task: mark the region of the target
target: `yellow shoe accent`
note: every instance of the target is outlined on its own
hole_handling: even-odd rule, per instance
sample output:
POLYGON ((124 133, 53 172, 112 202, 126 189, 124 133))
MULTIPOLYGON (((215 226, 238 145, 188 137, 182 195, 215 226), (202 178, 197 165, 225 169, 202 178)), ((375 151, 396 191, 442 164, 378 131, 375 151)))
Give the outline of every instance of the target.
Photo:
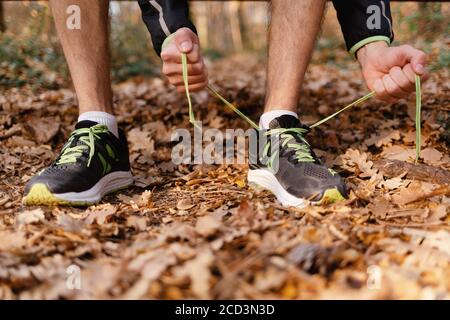
POLYGON ((322 198, 319 202, 320 205, 325 204, 332 203, 345 200, 345 197, 341 194, 337 188, 333 188, 331 189, 327 189, 324 194, 322 198))
POLYGON ((67 201, 60 199, 56 197, 50 192, 45 184, 41 183, 36 183, 38 184, 33 185, 31 189, 28 194, 24 197, 22 201, 24 205, 70 205, 71 203, 67 201))

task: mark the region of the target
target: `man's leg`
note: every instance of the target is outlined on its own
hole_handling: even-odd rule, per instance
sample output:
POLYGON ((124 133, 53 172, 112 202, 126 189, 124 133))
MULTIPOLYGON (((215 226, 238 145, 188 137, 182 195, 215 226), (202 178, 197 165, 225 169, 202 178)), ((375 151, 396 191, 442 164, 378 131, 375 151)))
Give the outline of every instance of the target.
POLYGON ((117 123, 113 116, 112 101, 112 93, 110 75, 110 59, 108 30, 109 26, 108 10, 109 6, 109 0, 50 0, 51 7, 59 38, 63 48, 77 96, 79 106, 80 120, 92 120, 104 124, 117 136, 117 123), (71 5, 77 5, 81 12, 81 29, 68 29, 66 23, 68 16, 66 10, 71 5))
POLYGON ((344 184, 340 176, 333 171, 321 165, 305 138, 307 130, 300 122, 296 113, 299 96, 304 77, 313 49, 315 40, 319 31, 326 0, 272 0, 272 18, 269 41, 269 54, 267 76, 267 86, 265 110, 260 120, 260 126, 267 131, 268 139, 265 143, 261 163, 252 164, 248 173, 248 181, 271 191, 283 205, 300 207, 305 205, 307 199, 316 202, 332 202, 343 199, 346 193, 344 184))
POLYGON ((306 70, 310 61, 315 41, 321 25, 326 0, 273 0, 271 13, 272 17, 269 35, 269 50, 267 72, 267 88, 264 114, 261 120, 262 127, 268 127, 268 122, 281 113, 296 114, 298 101, 306 70))
POLYGON ((124 188, 132 184, 133 180, 130 168, 127 143, 123 133, 117 129, 117 122, 112 112, 112 92, 110 80, 110 59, 108 41, 108 0, 51 0, 52 11, 54 16, 57 29, 71 73, 72 78, 78 98, 80 113, 79 119, 74 131, 58 157, 51 165, 32 178, 25 187, 23 203, 27 205, 53 205, 57 204, 80 205, 87 205, 100 201, 104 195, 113 191, 124 188), (81 11, 81 29, 72 30, 67 28, 66 21, 68 17, 66 11, 69 5, 77 5, 81 11))

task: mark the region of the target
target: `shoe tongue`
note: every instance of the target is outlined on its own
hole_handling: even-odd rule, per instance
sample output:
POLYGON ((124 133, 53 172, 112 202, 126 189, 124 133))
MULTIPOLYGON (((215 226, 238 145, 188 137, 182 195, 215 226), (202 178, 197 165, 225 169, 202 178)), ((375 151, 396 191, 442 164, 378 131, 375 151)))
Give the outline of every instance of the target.
MULTIPOLYGON (((297 117, 290 115, 283 115, 281 116, 276 118, 272 120, 269 124, 269 128, 271 129, 286 128, 286 129, 293 128, 300 128, 305 129, 307 133, 309 131, 309 127, 303 125, 297 117)), ((294 135, 297 142, 301 144, 305 144, 304 140, 301 139, 298 135, 294 135)), ((315 160, 314 163, 320 163, 313 151, 310 149, 311 154, 314 160, 315 160)), ((297 151, 296 150, 288 147, 286 150, 290 150, 293 152, 297 151)), ((308 144, 308 148, 310 148, 309 146, 308 144)))
POLYGON ((294 116, 290 115, 282 115, 274 119, 269 123, 269 129, 288 128, 297 128, 302 126, 302 125, 298 118, 294 116))
POLYGON ((88 120, 84 120, 79 122, 78 122, 75 127, 75 129, 85 128, 89 128, 98 124, 97 122, 88 120))
MULTIPOLYGON (((92 127, 98 124, 97 122, 88 120, 84 120, 79 122, 75 125, 75 129, 88 128, 92 127)), ((71 147, 79 145, 86 145, 86 143, 79 139, 79 137, 75 139, 74 139, 71 145, 71 147)))

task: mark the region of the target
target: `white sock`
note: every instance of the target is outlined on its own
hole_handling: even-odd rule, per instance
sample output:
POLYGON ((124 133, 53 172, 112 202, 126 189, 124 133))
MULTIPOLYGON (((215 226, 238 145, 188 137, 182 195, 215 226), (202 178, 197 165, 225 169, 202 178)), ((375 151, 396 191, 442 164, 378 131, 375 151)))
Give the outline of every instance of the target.
POLYGON ((295 117, 298 118, 298 117, 297 113, 291 111, 285 110, 272 110, 274 111, 269 111, 262 114, 260 118, 259 125, 262 129, 270 129, 269 126, 270 122, 274 119, 283 115, 290 115, 295 117))
POLYGON ((79 115, 78 120, 78 122, 82 121, 87 120, 93 121, 104 125, 108 127, 109 131, 113 133, 117 138, 119 137, 118 130, 118 126, 116 118, 114 115, 105 112, 97 111, 88 111, 90 112, 85 112, 79 115))

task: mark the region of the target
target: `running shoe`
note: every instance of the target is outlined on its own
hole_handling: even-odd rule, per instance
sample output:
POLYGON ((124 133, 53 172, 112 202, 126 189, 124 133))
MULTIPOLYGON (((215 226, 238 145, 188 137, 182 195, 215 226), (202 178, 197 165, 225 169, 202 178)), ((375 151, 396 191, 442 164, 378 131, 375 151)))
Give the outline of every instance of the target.
POLYGON ((321 164, 305 137, 309 131, 309 127, 302 125, 296 117, 288 115, 283 115, 271 121, 269 129, 260 131, 259 136, 262 151, 256 157, 257 161, 251 161, 248 176, 248 183, 270 190, 284 206, 304 207, 309 203, 319 204, 333 202, 345 199, 346 189, 342 178, 334 171, 321 164))
POLYGON ((119 130, 119 138, 109 131, 107 127, 92 121, 80 121, 77 125, 56 160, 48 167, 44 169, 32 178, 25 186, 23 201, 24 205, 64 205, 81 206, 93 204, 99 202, 104 195, 129 186, 134 182, 130 168, 128 145, 123 131, 119 130))

